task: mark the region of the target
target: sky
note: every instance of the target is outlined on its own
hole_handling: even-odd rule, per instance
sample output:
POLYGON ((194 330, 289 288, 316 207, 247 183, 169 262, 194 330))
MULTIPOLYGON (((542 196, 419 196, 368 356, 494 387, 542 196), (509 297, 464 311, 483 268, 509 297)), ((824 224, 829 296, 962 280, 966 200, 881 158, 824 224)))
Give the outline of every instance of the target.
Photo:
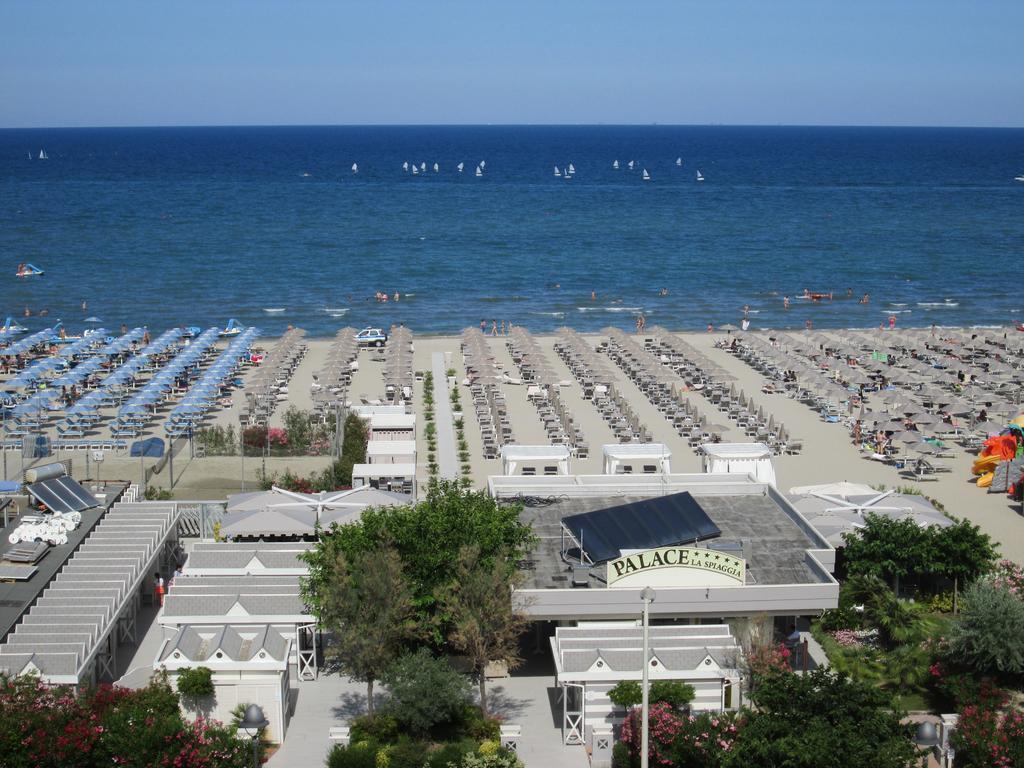
POLYGON ((1024 0, 516 0, 202 0, 0 0, 0 127, 293 124, 742 124, 1024 126, 1024 0))

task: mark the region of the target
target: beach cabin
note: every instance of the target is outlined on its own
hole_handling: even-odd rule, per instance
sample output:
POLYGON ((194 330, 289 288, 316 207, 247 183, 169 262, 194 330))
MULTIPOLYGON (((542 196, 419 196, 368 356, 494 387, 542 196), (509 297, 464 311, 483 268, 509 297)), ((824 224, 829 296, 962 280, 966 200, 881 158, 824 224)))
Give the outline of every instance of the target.
POLYGON ((708 443, 700 446, 702 457, 702 471, 711 474, 730 474, 751 475, 757 481, 775 485, 776 478, 772 460, 772 450, 768 445, 761 443, 708 443))
POLYGON ((501 447, 501 457, 504 476, 512 476, 517 474, 528 475, 569 475, 569 468, 570 448, 565 445, 509 445, 501 447))
POLYGON ((626 444, 605 444, 602 449, 604 460, 604 475, 626 474, 671 474, 671 452, 666 445, 659 443, 628 443, 626 444))
POLYGON ((353 490, 366 486, 395 493, 407 494, 414 501, 416 494, 416 463, 381 463, 377 464, 363 463, 353 465, 352 476, 353 490))
POLYGON ((367 443, 366 456, 366 464, 416 464, 416 445, 415 440, 372 440, 367 443))
POLYGON ((257 704, 262 708, 269 723, 262 736, 274 744, 284 741, 290 709, 290 690, 289 659, 292 654, 293 637, 266 624, 254 625, 240 625, 182 626, 176 635, 164 639, 153 667, 165 669, 172 684, 177 688, 177 678, 183 669, 202 666, 211 670, 214 694, 206 700, 182 702, 188 713, 202 712, 203 716, 224 722, 231 722, 233 710, 239 705, 257 704))
POLYGON ((357 404, 350 407, 351 412, 363 418, 367 418, 373 415, 399 415, 408 413, 407 409, 404 405, 362 404, 357 404))
POLYGON ((414 414, 400 413, 371 413, 367 419, 368 423, 368 437, 370 441, 415 441, 416 418, 414 414))

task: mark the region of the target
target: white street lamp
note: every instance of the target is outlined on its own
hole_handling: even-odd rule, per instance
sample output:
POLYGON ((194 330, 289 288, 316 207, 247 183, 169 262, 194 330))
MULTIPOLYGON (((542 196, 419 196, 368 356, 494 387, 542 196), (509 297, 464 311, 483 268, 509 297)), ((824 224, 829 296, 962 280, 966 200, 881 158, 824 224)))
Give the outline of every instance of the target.
POLYGON ((641 732, 641 768, 648 768, 649 762, 649 668, 650 664, 649 643, 649 609, 656 597, 655 591, 649 587, 645 587, 641 592, 641 597, 643 601, 642 660, 642 690, 641 717, 642 721, 641 732))

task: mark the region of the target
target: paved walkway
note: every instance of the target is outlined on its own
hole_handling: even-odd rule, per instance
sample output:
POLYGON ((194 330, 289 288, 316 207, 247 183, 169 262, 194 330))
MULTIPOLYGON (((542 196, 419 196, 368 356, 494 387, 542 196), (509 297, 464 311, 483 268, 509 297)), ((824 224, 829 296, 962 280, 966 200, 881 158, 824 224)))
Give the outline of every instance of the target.
POLYGON ((431 357, 431 368, 433 376, 435 415, 435 421, 437 432, 437 459, 440 478, 455 480, 459 476, 450 397, 448 388, 444 353, 435 351, 431 357))

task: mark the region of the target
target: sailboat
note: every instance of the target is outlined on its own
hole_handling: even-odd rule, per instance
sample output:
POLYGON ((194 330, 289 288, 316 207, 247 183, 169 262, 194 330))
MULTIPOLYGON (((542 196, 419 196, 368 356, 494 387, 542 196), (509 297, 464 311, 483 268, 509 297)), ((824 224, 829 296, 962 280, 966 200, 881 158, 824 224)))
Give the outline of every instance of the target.
POLYGON ((698 171, 697 169, 696 177, 696 181, 700 182, 704 182, 704 177, 699 169, 698 171))
POLYGON ((403 171, 408 172, 409 168, 409 164, 408 161, 404 161, 403 166, 402 165, 403 171))
POLYGON ((568 169, 563 169, 563 178, 566 180, 570 180, 575 177, 570 173, 568 169))
POLYGON ((355 163, 354 162, 351 169, 353 173, 358 173, 358 165, 355 163))
POLYGON ((1014 180, 1018 182, 1024 182, 1024 175, 1018 175, 1020 176, 1016 176, 1014 180))
POLYGON ((421 162, 420 170, 425 173, 427 169, 426 164, 425 162, 421 162))
POLYGON ((632 160, 628 162, 628 168, 631 170, 635 169, 634 168, 634 160, 633 162, 632 160))
POLYGON ((559 167, 556 165, 554 168, 554 176, 557 177, 561 177, 561 173, 559 167))
POLYGON ((481 169, 485 168, 486 164, 486 162, 485 160, 481 160, 479 164, 479 166, 481 169))
POLYGON ((619 162, 617 159, 613 161, 612 168, 618 170, 619 168, 619 162))
POLYGON ((676 165, 680 167, 682 166, 683 162, 681 157, 677 157, 676 161, 676 165))
POLYGON ((28 152, 28 158, 29 160, 33 159, 32 153, 30 152, 28 152))
POLYGON ((648 169, 643 169, 642 174, 642 178, 645 182, 650 180, 650 176, 647 170, 648 169))
POLYGON ((46 150, 40 150, 39 157, 39 159, 43 160, 48 159, 48 157, 45 151, 46 150))
POLYGON ((568 172, 569 174, 573 174, 575 173, 575 169, 572 163, 571 162, 568 166, 568 172))
POLYGON ((483 174, 482 169, 482 165, 478 165, 476 168, 475 172, 475 176, 478 177, 482 177, 483 174))
POLYGON ((433 168, 434 172, 437 173, 439 172, 439 165, 438 163, 434 163, 433 168))
POLYGON ((457 172, 462 173, 464 169, 464 164, 465 163, 461 162, 457 164, 457 172))
POLYGON ((418 167, 414 164, 413 166, 412 164, 412 171, 413 175, 418 175, 419 171, 418 167))

